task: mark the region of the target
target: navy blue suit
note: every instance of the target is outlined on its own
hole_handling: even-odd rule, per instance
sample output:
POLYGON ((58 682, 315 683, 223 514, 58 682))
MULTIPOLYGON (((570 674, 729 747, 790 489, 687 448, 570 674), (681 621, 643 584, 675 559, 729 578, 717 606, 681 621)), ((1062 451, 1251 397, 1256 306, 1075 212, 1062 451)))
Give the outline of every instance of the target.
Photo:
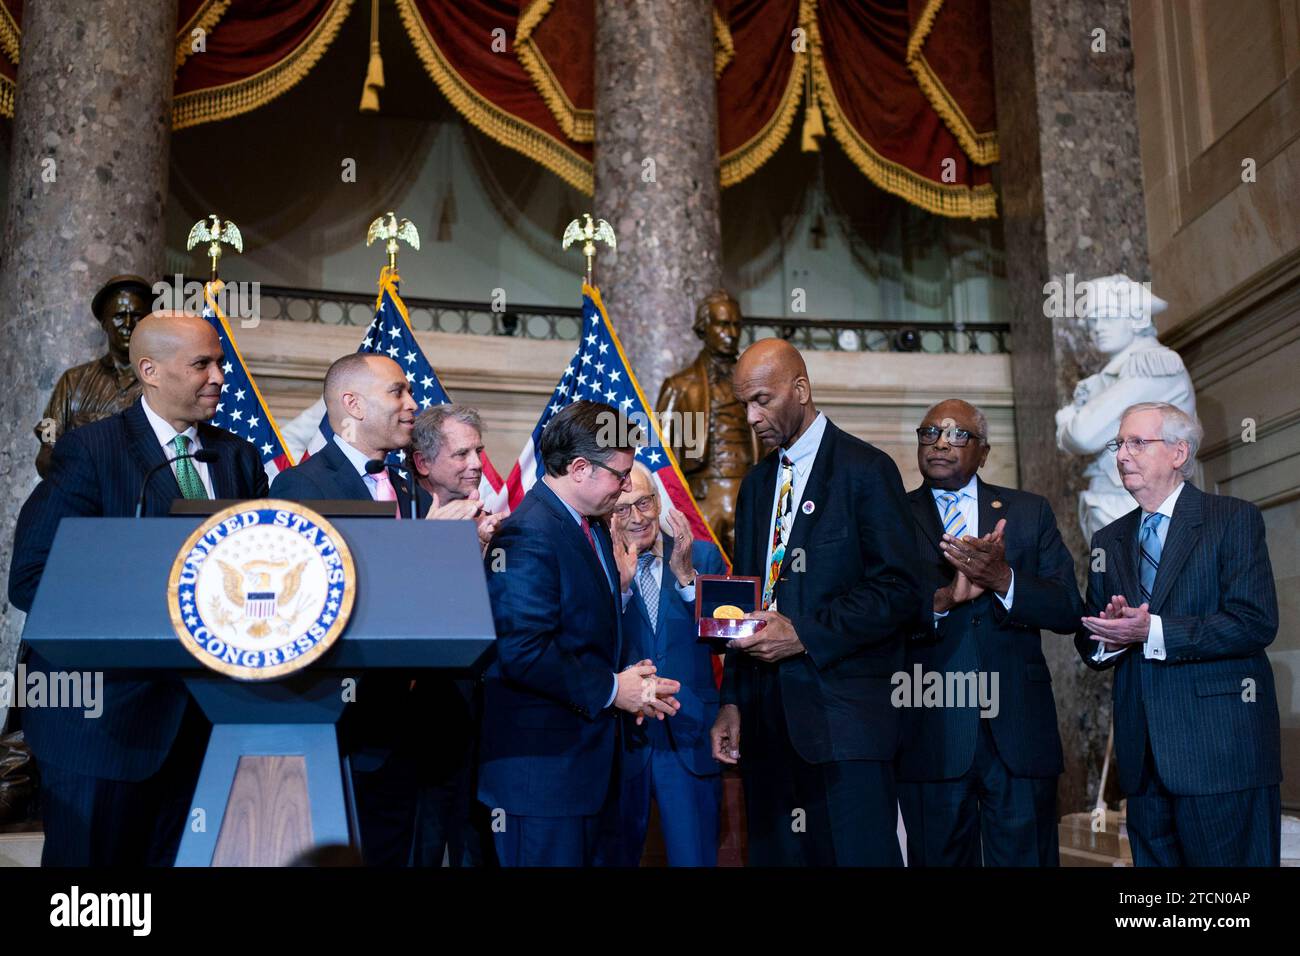
MULTIPOLYGON (((914 684, 918 665, 922 674, 973 674, 997 678, 996 704, 987 708, 994 716, 982 717, 978 701, 968 695, 968 706, 909 707, 904 710, 906 731, 898 762, 900 802, 908 835, 908 866, 992 865, 996 867, 1058 864, 1055 792, 1063 764, 1051 678, 1041 647, 1041 630, 1073 635, 1083 610, 1070 557, 1047 499, 1027 492, 991 485, 977 479, 978 533, 989 534, 1005 518, 1006 561, 1015 572, 1010 612, 990 591, 954 607, 936 625, 926 620, 908 647, 906 674, 914 684)), ((909 494, 925 589, 929 594, 952 583, 954 572, 938 547, 943 533, 940 513, 930 486, 923 485, 909 494)))
MULTIPOLYGON (((714 677, 710 647, 698 640, 694 603, 682 601, 669 565, 674 549, 673 537, 661 534, 663 563, 658 599, 657 627, 653 630, 639 582, 633 584, 634 596, 623 611, 624 642, 622 665, 626 667, 646 659, 653 660, 658 673, 681 682, 679 713, 664 720, 646 720, 638 727, 632 715, 621 715, 623 736, 622 769, 618 811, 619 863, 636 867, 643 851, 652 796, 657 806, 670 866, 716 866, 721 782, 719 765, 712 757, 710 731, 717 715, 719 694, 714 677)), ((693 566, 699 574, 726 574, 728 569, 719 549, 709 541, 692 543, 693 566)))
MULTIPOLYGON (((922 606, 915 535, 899 471, 886 454, 827 422, 790 534, 776 590, 779 611, 790 619, 807 652, 769 665, 738 651, 727 651, 721 703, 738 705, 741 720, 740 763, 744 781, 750 864, 758 865, 902 865, 896 831, 897 806, 893 765, 900 736, 900 711, 891 704, 891 677, 903 667, 906 640, 930 605, 929 594, 922 606), (792 831, 792 812, 806 812, 805 832, 792 831)), ((757 464, 745 478, 737 498, 735 574, 764 578, 780 457, 774 451, 757 464)))
MULTIPOLYGON (((366 674, 358 684, 356 701, 348 706, 338 726, 341 746, 349 758, 364 859, 371 866, 404 866, 409 862, 414 834, 417 791, 419 738, 431 732, 420 700, 444 698, 447 681, 421 675, 419 697, 409 689, 414 673, 397 671, 366 674), (438 686, 424 688, 427 682, 438 686)), ((332 439, 304 462, 277 475, 271 486, 271 497, 294 501, 329 500, 373 500, 368 484, 338 445, 332 439)), ((410 513, 409 476, 404 478, 396 467, 388 466, 389 476, 398 498, 396 507, 405 518, 410 513)), ((417 485, 417 512, 422 518, 431 504, 432 497, 417 485)))
MULTIPOLYGON (((43 862, 53 865, 171 864, 201 760, 208 727, 180 680, 145 680, 105 674, 102 717, 93 720, 56 708, 33 709, 22 714, 23 726, 42 770, 42 798, 46 835, 43 862)), ((33 491, 19 514, 8 586, 10 603, 24 612, 31 608, 58 525, 64 517, 128 517, 133 515, 146 473, 167 459, 138 399, 131 407, 105 419, 67 432, 55 446, 47 477, 33 491)), ((222 429, 200 423, 199 442, 219 456, 207 466, 216 498, 236 499, 265 497, 268 483, 257 450, 251 443, 222 429)), ((162 467, 150 479, 144 515, 164 516, 181 492, 171 468, 162 467)), ((52 665, 33 651, 26 657, 29 671, 48 671, 52 665)))
MULTIPOLYGON (((1113 668, 1114 734, 1120 786, 1129 797, 1127 822, 1136 865, 1278 865, 1280 860, 1280 726, 1272 671, 1265 649, 1276 637, 1279 622, 1277 598, 1261 512, 1254 504, 1230 497, 1207 494, 1187 483, 1175 503, 1151 595, 1150 612, 1161 617, 1167 658, 1148 661, 1139 645, 1099 664, 1092 659, 1097 643, 1085 629, 1078 632, 1075 645, 1088 667, 1113 668)), ((1114 594, 1122 594, 1133 608, 1141 603, 1138 557, 1139 507, 1094 534, 1092 549, 1105 555, 1104 569, 1090 572, 1087 601, 1088 614, 1095 616, 1114 594)))
POLYGON ((478 796, 497 820, 505 812, 505 832, 493 826, 501 865, 582 865, 594 862, 600 817, 614 778, 618 723, 609 701, 621 657, 621 609, 609 535, 600 523, 590 525, 606 561, 603 565, 579 525, 545 481, 538 481, 497 531, 487 553, 487 577, 496 630, 495 656, 485 674, 478 796))

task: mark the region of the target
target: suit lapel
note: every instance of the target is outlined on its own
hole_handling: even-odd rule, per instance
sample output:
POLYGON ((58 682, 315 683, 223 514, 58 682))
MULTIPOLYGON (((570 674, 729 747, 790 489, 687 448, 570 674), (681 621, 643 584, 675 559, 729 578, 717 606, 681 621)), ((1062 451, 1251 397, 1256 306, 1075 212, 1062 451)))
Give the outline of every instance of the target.
MULTIPOLYGON (((1131 602, 1140 596, 1140 583, 1136 570, 1137 548, 1137 533, 1140 512, 1140 507, 1118 519, 1114 540, 1115 546, 1108 550, 1104 557, 1113 567, 1122 592, 1131 602)), ((1108 594, 1102 597, 1108 600, 1110 595, 1108 594)), ((1134 606, 1141 603, 1138 599, 1134 606)))
POLYGON ((1157 613, 1198 539, 1202 520, 1203 494, 1188 482, 1179 496, 1174 508, 1156 576, 1150 606, 1153 612, 1157 613))
MULTIPOLYGON (((612 589, 609 578, 596 553, 586 538, 579 524, 575 521, 564 504, 550 487, 540 480, 533 487, 533 492, 537 493, 550 510, 560 519, 561 534, 568 542, 570 547, 577 550, 588 567, 589 571, 605 582, 612 589)), ((607 554, 612 562, 612 547, 607 545, 607 554)), ((591 525, 595 537, 599 525, 591 525)), ((604 542, 608 542, 607 534, 604 542)))
MULTIPOLYGON (((137 399, 135 403, 123 412, 128 439, 129 451, 139 467, 142 480, 151 469, 164 464, 170 456, 165 453, 142 408, 141 399, 137 399)), ((181 490, 173 472, 169 467, 158 468, 149 480, 144 513, 168 514, 171 500, 181 497, 181 490)))
POLYGON ((942 561, 942 553, 939 549, 939 542, 943 533, 936 504, 930 488, 927 484, 923 485, 909 494, 909 500, 914 521, 921 530, 925 540, 938 558, 942 561))
POLYGON ((977 477, 976 479, 977 495, 978 533, 980 537, 992 533, 997 522, 1002 516, 1003 507, 993 508, 994 501, 998 501, 1000 506, 1004 504, 993 487, 989 486, 977 477))
POLYGON ((350 500, 360 500, 373 499, 369 486, 353 466, 341 448, 331 439, 319 453, 335 476, 335 484, 341 489, 340 497, 350 500))
POLYGON ((827 420, 814 461, 804 488, 800 506, 796 511, 786 549, 781 571, 783 577, 792 558, 797 549, 805 548, 819 518, 824 511, 820 506, 824 505, 828 482, 828 476, 833 467, 834 447, 838 439, 838 429, 827 420), (811 502, 814 509, 811 514, 804 510, 804 506, 811 502))
POLYGON ((752 562, 750 566, 759 577, 765 578, 768 572, 766 564, 767 550, 770 545, 771 525, 779 464, 779 452, 770 452, 756 468, 756 496, 755 503, 757 514, 762 516, 762 522, 753 537, 750 557, 752 562))
POLYGON ((226 441, 226 436, 232 434, 222 429, 202 423, 199 427, 199 436, 203 447, 217 452, 217 460, 207 465, 215 499, 235 499, 241 497, 236 477, 235 460, 238 446, 231 442, 226 441))

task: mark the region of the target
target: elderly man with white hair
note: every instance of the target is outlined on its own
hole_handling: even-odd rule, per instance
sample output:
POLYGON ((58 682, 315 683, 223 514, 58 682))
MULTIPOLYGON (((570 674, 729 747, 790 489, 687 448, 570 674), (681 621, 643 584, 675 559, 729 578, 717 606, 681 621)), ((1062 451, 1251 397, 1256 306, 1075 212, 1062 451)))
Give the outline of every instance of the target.
POLYGON ((1265 650, 1278 631, 1278 606, 1261 511, 1248 501, 1203 492, 1188 482, 1203 432, 1198 422, 1173 404, 1146 401, 1126 408, 1111 446, 1123 485, 1139 506, 1094 534, 1086 616, 1075 639, 1079 653, 1090 668, 1114 668, 1115 746, 1121 787, 1128 796, 1127 825, 1136 866, 1278 866, 1280 861, 1280 728, 1272 671, 1265 650))

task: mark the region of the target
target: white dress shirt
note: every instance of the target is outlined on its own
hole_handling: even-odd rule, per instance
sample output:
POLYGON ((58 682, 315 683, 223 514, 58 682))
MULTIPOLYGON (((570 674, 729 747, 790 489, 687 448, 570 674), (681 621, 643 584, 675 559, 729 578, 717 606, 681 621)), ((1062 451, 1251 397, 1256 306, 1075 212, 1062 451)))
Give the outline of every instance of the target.
MULTIPOLYGON (((966 485, 955 492, 958 497, 955 505, 966 527, 966 534, 975 537, 980 537, 979 521, 978 478, 973 475, 966 485)), ((940 496, 955 493, 944 489, 930 488, 939 516, 940 524, 943 524, 945 508, 940 496)), ((1005 596, 995 593, 994 595, 1008 611, 1011 609, 1014 596, 1014 569, 1011 570, 1012 577, 1005 596)), ((947 616, 949 612, 933 612, 935 622, 947 616)))
MULTIPOLYGON (((159 442, 163 449, 166 458, 170 459, 177 454, 174 444, 175 438, 179 435, 184 435, 190 440, 186 450, 191 454, 200 450, 203 446, 198 437, 196 425, 192 425, 186 430, 179 432, 168 422, 155 413, 151 408, 146 398, 142 397, 141 404, 146 417, 159 442)), ((205 489, 209 499, 216 499, 207 464, 194 459, 190 459, 205 489)), ((175 476, 179 462, 173 462, 170 466, 175 476)))
MULTIPOLYGON (((1163 627, 1161 617, 1151 613, 1148 637, 1143 646, 1143 656, 1150 660, 1166 660, 1166 651, 1163 636, 1163 627)), ((1156 532, 1161 544, 1163 562, 1163 551, 1172 521, 1175 504, 1186 482, 1180 482, 1154 512, 1165 516, 1165 520, 1159 523, 1156 532)), ((1099 642, 1092 658, 1097 661, 1103 661, 1124 653, 1126 647, 1107 652, 1104 645, 1099 642)), ((1140 542, 1142 521, 1146 518, 1147 513, 1143 512, 1139 521, 1138 537, 1140 542)))
POLYGON ((378 485, 377 476, 369 474, 366 469, 368 462, 373 460, 347 442, 336 433, 333 436, 333 441, 342 451, 364 481, 372 499, 378 500, 378 485))
POLYGON ((789 458, 793 467, 793 478, 791 494, 791 512, 792 522, 797 519, 808 479, 817 455, 827 422, 824 413, 818 412, 816 418, 789 449, 779 449, 776 463, 777 477, 772 504, 762 576, 766 580, 771 564, 772 548, 781 490, 782 457, 789 458))

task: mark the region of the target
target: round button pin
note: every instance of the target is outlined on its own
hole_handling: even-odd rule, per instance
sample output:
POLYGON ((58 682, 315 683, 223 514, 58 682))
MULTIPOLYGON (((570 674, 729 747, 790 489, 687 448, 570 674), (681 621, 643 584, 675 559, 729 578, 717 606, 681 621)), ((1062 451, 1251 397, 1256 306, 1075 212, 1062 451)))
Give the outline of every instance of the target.
POLYGON ((810 500, 804 502, 801 507, 804 514, 812 514, 815 509, 815 503, 810 500))

